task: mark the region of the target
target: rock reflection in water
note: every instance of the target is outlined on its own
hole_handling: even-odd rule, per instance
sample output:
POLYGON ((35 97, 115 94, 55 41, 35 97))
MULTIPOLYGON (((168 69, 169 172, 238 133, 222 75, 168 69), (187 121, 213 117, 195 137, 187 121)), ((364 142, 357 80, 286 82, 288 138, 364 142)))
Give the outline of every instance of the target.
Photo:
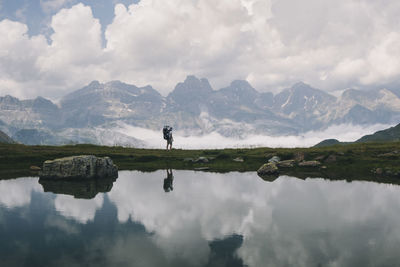
POLYGON ((44 192, 51 192, 57 194, 62 194, 71 195, 75 197, 75 198, 90 199, 94 198, 98 193, 105 193, 110 191, 116 178, 105 178, 97 179, 91 178, 93 179, 84 179, 80 180, 76 179, 63 180, 59 180, 39 179, 39 183, 43 186, 44 192))

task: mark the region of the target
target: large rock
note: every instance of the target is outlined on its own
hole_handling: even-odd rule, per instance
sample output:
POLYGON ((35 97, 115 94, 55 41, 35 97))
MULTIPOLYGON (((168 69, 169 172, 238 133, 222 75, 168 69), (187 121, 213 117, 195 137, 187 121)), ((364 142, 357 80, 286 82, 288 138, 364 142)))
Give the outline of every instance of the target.
POLYGON ((43 167, 40 173, 40 178, 45 179, 80 179, 103 178, 114 178, 118 177, 118 170, 116 165, 112 161, 109 157, 99 158, 92 155, 83 155, 79 156, 76 156, 61 158, 53 160, 48 160, 43 163, 43 167))
POLYGON ((270 175, 274 175, 278 174, 278 168, 275 163, 267 163, 263 165, 257 170, 257 174, 261 176, 270 175))

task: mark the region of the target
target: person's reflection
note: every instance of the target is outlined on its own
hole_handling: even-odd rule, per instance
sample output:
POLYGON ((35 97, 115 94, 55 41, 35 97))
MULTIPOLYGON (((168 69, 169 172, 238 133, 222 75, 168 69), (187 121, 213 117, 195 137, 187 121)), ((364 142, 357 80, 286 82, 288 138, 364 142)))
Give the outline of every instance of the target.
POLYGON ((174 177, 173 176, 172 169, 168 169, 166 170, 167 172, 167 177, 164 179, 163 188, 165 192, 169 192, 173 190, 173 181, 174 177))

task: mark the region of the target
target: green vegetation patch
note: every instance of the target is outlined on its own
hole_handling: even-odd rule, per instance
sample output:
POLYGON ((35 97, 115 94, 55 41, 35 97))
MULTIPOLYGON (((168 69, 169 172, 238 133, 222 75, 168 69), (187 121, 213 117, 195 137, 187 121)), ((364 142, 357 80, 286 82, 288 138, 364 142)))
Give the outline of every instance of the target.
POLYGON ((206 168, 212 171, 226 172, 231 171, 255 171, 272 157, 277 156, 284 160, 296 159, 300 160, 317 160, 321 162, 321 167, 296 167, 284 169, 282 174, 288 174, 300 177, 323 177, 331 179, 367 180, 382 179, 382 177, 390 177, 391 181, 396 179, 400 181, 400 169, 399 165, 400 153, 400 142, 378 143, 358 143, 346 145, 337 145, 307 148, 268 148, 234 149, 189 150, 175 149, 168 151, 161 149, 144 149, 87 145, 47 146, 29 146, 18 144, 0 144, 0 178, 5 178, 29 171, 30 166, 35 165, 41 167, 45 160, 75 155, 93 155, 103 157, 108 155, 121 170, 133 170, 150 171, 167 168, 192 170, 198 168, 206 168))

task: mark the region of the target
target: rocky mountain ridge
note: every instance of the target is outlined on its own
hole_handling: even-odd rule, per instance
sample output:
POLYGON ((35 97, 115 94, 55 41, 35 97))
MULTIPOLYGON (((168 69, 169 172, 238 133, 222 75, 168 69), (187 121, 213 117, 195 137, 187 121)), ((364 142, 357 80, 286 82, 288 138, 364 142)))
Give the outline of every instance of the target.
POLYGON ((121 145, 138 145, 142 142, 137 138, 119 133, 115 133, 110 130, 122 123, 147 129, 158 130, 165 124, 173 125, 174 129, 198 135, 214 132, 230 137, 240 137, 249 133, 269 135, 295 135, 312 130, 321 130, 335 124, 348 123, 355 124, 396 123, 400 120, 400 98, 389 90, 367 91, 347 89, 339 98, 301 82, 276 94, 259 92, 246 81, 238 80, 234 81, 227 87, 216 90, 212 88, 207 79, 189 76, 182 82, 177 84, 175 88, 168 96, 164 97, 150 86, 138 87, 117 81, 112 81, 104 84, 94 81, 88 85, 63 97, 58 105, 42 97, 31 100, 20 100, 11 96, 0 97, 0 129, 18 141, 31 144, 60 144, 82 142, 105 144, 104 136, 118 135, 121 145))

